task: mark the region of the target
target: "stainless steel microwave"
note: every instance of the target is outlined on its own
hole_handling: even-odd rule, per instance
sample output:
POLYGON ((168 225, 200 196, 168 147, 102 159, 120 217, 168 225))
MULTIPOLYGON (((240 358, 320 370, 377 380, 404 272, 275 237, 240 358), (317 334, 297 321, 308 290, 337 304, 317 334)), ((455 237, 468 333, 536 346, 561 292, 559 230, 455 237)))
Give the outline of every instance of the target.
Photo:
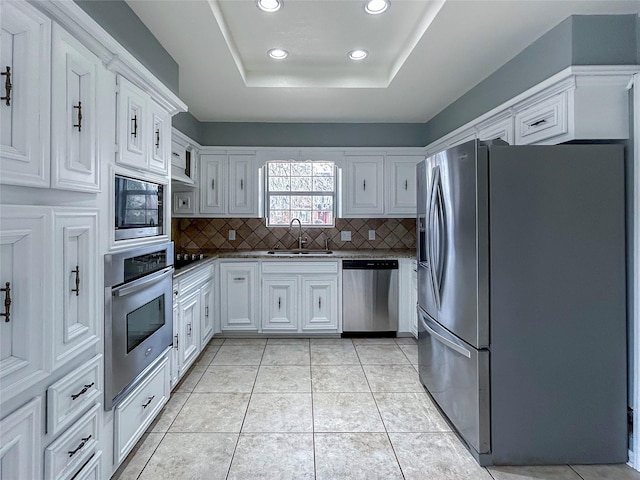
POLYGON ((163 235, 164 231, 163 200, 164 185, 132 178, 116 175, 115 180, 115 240, 121 240, 163 235))

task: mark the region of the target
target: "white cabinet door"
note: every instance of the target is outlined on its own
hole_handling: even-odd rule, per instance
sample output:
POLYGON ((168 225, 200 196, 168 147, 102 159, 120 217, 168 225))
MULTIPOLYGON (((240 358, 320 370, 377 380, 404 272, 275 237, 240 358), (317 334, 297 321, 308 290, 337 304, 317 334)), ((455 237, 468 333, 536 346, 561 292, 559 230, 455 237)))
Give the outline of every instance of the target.
POLYGON ((348 156, 346 159, 346 180, 343 191, 343 195, 346 199, 345 212, 345 217, 378 216, 384 213, 383 190, 383 156, 348 156))
POLYGON ((514 122, 513 118, 510 114, 507 118, 500 118, 494 119, 480 126, 478 132, 478 140, 486 140, 501 139, 513 146, 514 142, 514 122))
POLYGON ((200 341, 201 350, 205 348, 207 344, 213 335, 214 331, 214 314, 213 301, 214 297, 213 290, 213 281, 208 281, 200 288, 201 308, 200 341))
POLYGON ((97 211, 67 210, 54 212, 54 242, 56 254, 54 256, 54 272, 56 276, 54 284, 54 296, 53 335, 52 339, 53 347, 52 369, 58 368, 98 342, 99 338, 98 325, 99 311, 98 304, 101 299, 97 271, 97 231, 98 215, 97 211))
POLYGON ((118 85, 117 102, 117 139, 118 149, 116 161, 121 164, 144 170, 148 168, 147 148, 150 143, 149 138, 151 138, 149 121, 151 117, 148 112, 150 99, 146 93, 123 77, 118 75, 117 80, 118 85))
POLYGON ((258 331, 258 324, 256 310, 258 299, 257 277, 258 273, 258 262, 222 262, 220 268, 221 330, 226 331, 258 331))
POLYGON ((41 399, 37 397, 0 421, 0 473, 2 479, 38 479, 43 478, 42 465, 42 453, 40 447, 43 429, 41 423, 41 399))
POLYGON ((0 45, 0 108, 0 183, 7 184, 49 188, 50 183, 50 149, 51 43, 51 21, 25 2, 2 2, 0 45))
POLYGON ((246 217, 254 217, 258 216, 258 201, 257 166, 255 162, 255 155, 230 154, 228 159, 229 165, 229 195, 228 214, 246 217))
MULTIPOLYGON (((179 346, 180 326, 179 308, 177 303, 173 303, 173 333, 172 348, 169 355, 170 369, 170 388, 173 389, 177 384, 180 378, 179 346)), ((174 300, 177 296, 177 291, 174 291, 174 300)))
POLYGON ((193 362, 198 356, 200 352, 200 344, 199 335, 201 312, 201 305, 200 290, 197 289, 187 295, 179 298, 179 306, 180 332, 178 342, 179 352, 180 376, 184 375, 193 362))
POLYGON ((411 299, 410 303, 412 310, 411 332, 417 340, 418 338, 418 326, 417 303, 417 270, 416 263, 415 261, 412 262, 411 291, 411 299))
POLYGON ((99 89, 98 77, 102 69, 100 60, 60 27, 54 24, 52 54, 53 61, 52 68, 52 187, 62 189, 95 192, 100 189, 97 155, 97 93, 99 89))
POLYGON ((225 195, 225 172, 224 168, 226 161, 226 155, 220 154, 202 154, 200 157, 200 213, 209 213, 226 214, 225 195))
POLYGON ((151 119, 150 122, 152 126, 152 134, 149 159, 149 170, 165 175, 169 172, 169 162, 171 146, 171 119, 168 113, 161 107, 151 100, 149 103, 151 119))
POLYGON ((262 282, 262 307, 263 311, 262 322, 262 327, 263 331, 298 331, 298 276, 291 277, 276 275, 264 275, 262 282))
POLYGON ((322 277, 314 276, 314 277, 302 277, 302 331, 330 330, 336 330, 338 327, 338 295, 337 278, 333 276, 322 277))
POLYGON ((420 161, 424 159, 424 156, 387 156, 386 161, 386 175, 389 187, 388 190, 386 212, 389 215, 408 217, 416 216, 416 166, 420 161))
POLYGON ((51 209, 40 207, 1 206, 0 212, 0 304, 0 378, 3 399, 10 398, 46 377, 51 368, 46 354, 49 340, 48 336, 54 314, 51 310, 52 271, 51 264, 54 253, 51 247, 51 209))

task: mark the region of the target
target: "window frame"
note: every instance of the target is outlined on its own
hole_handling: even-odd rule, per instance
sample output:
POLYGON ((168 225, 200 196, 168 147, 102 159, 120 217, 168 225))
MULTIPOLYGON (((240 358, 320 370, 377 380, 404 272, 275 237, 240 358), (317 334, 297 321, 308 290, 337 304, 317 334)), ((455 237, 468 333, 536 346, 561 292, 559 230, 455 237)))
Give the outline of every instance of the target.
MULTIPOLYGON (((271 207, 270 196, 286 196, 290 197, 297 196, 319 196, 332 197, 332 222, 329 224, 314 224, 302 223, 302 227, 307 228, 335 228, 338 209, 338 164, 333 160, 279 160, 273 159, 265 162, 264 169, 264 201, 265 223, 268 228, 288 228, 290 224, 270 224, 271 207), (311 190, 307 191, 273 191, 269 189, 269 163, 307 164, 320 163, 332 164, 333 174, 333 191, 328 191, 311 190)), ((289 208, 289 213, 294 209, 289 208)), ((288 178, 293 178, 290 174, 288 178)))

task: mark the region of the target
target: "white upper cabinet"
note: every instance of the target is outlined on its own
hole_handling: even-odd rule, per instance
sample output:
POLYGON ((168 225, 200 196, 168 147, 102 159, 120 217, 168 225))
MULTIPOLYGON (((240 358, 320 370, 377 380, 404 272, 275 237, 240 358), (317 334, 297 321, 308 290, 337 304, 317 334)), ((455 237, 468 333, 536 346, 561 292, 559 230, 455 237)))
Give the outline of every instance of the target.
POLYGON ((489 121, 479 125, 478 130, 478 139, 482 141, 500 139, 511 145, 514 145, 514 122, 511 116, 506 117, 502 116, 497 118, 491 119, 489 121))
POLYGON ((386 199, 386 213, 390 216, 414 216, 416 212, 416 165, 426 157, 422 156, 412 156, 390 155, 386 157, 386 179, 388 183, 386 199))
POLYGON ((25 2, 2 2, 0 50, 0 126, 0 181, 4 184, 49 188, 50 184, 50 145, 51 55, 51 21, 25 2))
POLYGON ((253 217, 258 216, 258 194, 257 167, 255 163, 255 154, 229 154, 228 163, 229 161, 229 196, 228 213, 232 215, 246 217, 253 217))
POLYGON ((117 136, 118 152, 115 160, 121 164, 140 170, 153 172, 164 176, 168 174, 170 161, 171 147, 171 126, 170 115, 145 92, 122 76, 118 76, 117 111, 117 136))
POLYGON ((148 121, 150 116, 148 112, 150 98, 146 93, 121 76, 118 76, 117 113, 117 120, 118 150, 117 161, 121 164, 145 170, 148 165, 147 151, 150 143, 147 138, 151 136, 151 129, 148 121))
POLYGON ((103 70, 98 58, 56 24, 53 29, 52 66, 52 177, 52 187, 62 189, 94 192, 100 190, 98 160, 97 153, 98 147, 97 134, 98 122, 97 93, 100 87, 99 76, 103 70))
POLYGON ((149 102, 151 116, 152 134, 152 144, 150 150, 149 165, 149 169, 163 175, 167 173, 169 169, 169 162, 171 147, 171 119, 169 114, 153 101, 149 102))
POLYGON ((383 189, 383 175, 384 155, 372 155, 370 156, 345 156, 346 170, 345 180, 343 188, 344 206, 344 217, 356 217, 364 215, 381 216, 384 212, 383 189))
POLYGON ((222 154, 201 154, 200 159, 200 213, 226 214, 225 193, 225 185, 226 181, 225 174, 226 155, 222 154))

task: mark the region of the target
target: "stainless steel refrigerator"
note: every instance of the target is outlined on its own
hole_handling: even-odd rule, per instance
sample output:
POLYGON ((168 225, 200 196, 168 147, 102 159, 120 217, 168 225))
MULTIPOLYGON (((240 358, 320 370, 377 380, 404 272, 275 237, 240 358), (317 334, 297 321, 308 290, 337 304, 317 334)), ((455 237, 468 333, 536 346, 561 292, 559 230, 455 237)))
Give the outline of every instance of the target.
POLYGON ((481 465, 505 465, 623 463, 627 461, 627 408, 624 151, 621 145, 510 146, 500 141, 483 143, 472 141, 430 157, 417 166, 418 204, 418 288, 419 372, 421 381, 481 465))

